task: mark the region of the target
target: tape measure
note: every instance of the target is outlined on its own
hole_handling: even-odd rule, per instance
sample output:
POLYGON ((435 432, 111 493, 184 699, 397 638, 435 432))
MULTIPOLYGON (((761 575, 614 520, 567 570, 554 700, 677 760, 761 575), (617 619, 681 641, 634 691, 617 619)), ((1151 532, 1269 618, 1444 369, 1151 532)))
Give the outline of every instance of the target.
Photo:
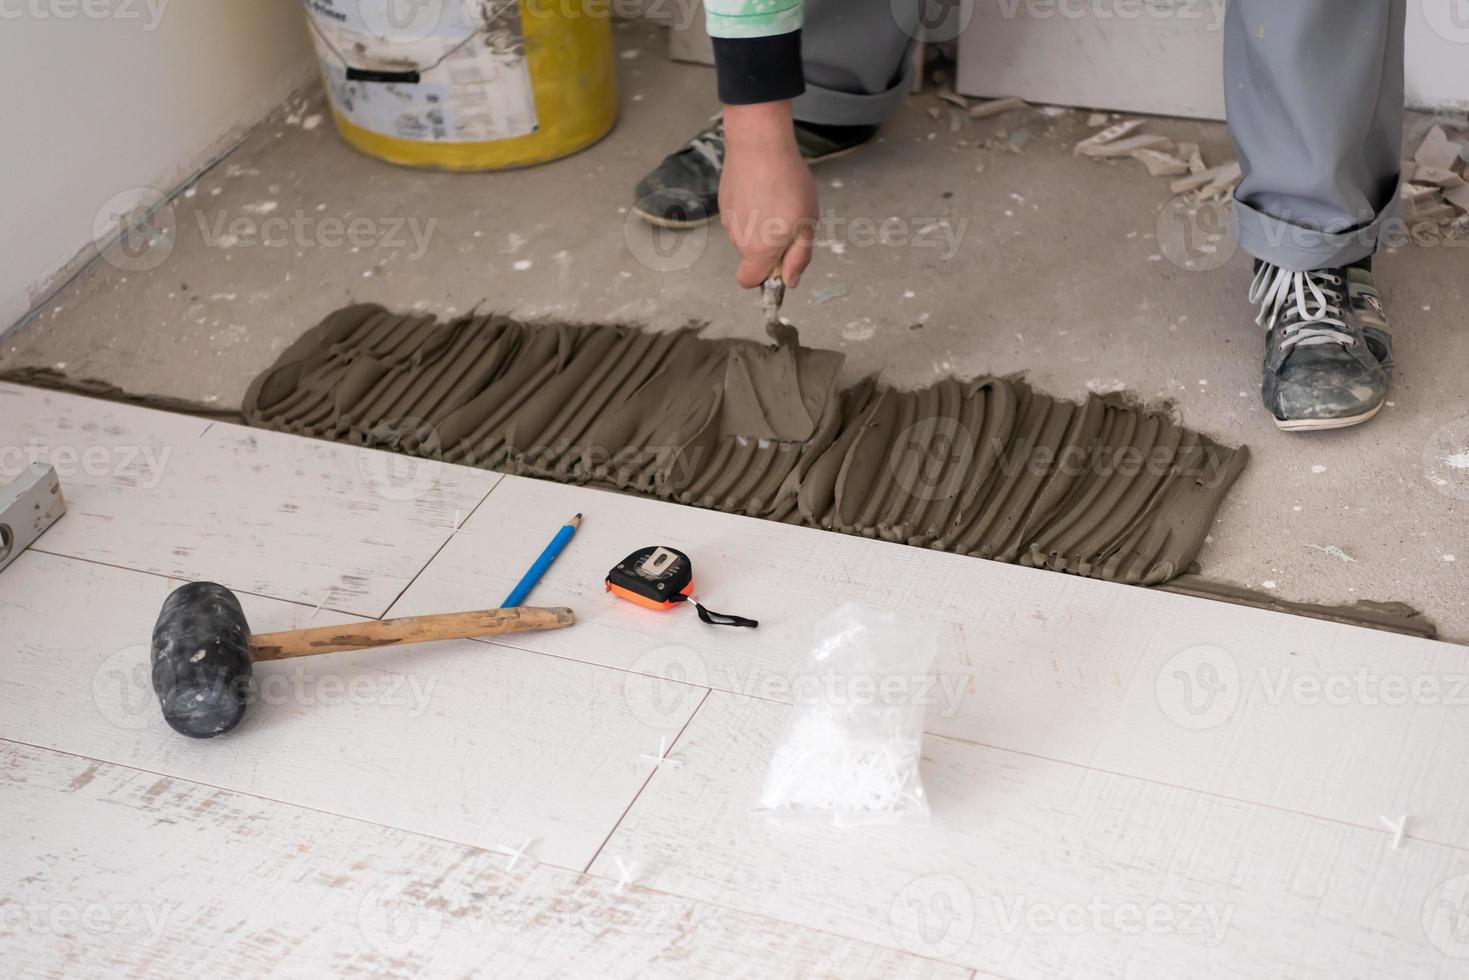
POLYGON ((654 610, 668 610, 687 602, 692 602, 701 620, 711 625, 758 627, 756 620, 712 612, 693 599, 693 572, 691 559, 682 552, 666 546, 651 546, 632 553, 609 572, 605 582, 605 590, 617 597, 654 610))

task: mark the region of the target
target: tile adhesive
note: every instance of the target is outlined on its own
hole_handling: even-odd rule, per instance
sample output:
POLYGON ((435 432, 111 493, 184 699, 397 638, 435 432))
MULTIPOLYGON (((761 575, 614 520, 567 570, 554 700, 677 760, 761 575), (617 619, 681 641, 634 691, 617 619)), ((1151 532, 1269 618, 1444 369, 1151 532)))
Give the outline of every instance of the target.
POLYGON ((1293 601, 1198 575, 1195 559, 1224 497, 1246 462, 1247 450, 1222 446, 1116 394, 1094 395, 1081 405, 1051 398, 1012 378, 946 379, 918 391, 898 391, 868 379, 844 390, 835 383, 843 354, 799 347, 793 329, 779 326, 773 344, 700 338, 694 329, 656 335, 625 326, 527 323, 496 315, 465 316, 449 322, 359 304, 336 312, 305 334, 250 386, 240 412, 164 396, 130 393, 102 380, 75 378, 47 367, 0 370, 0 380, 533 476, 607 488, 781 521, 1157 588, 1181 594, 1424 637, 1436 637, 1436 626, 1408 603, 1361 600, 1342 605, 1293 601))
POLYGON ((801 347, 790 327, 779 327, 771 344, 699 337, 694 329, 656 334, 625 326, 525 323, 500 315, 467 315, 448 322, 357 304, 331 314, 284 353, 248 390, 242 412, 251 425, 529 476, 610 488, 707 508, 1127 583, 1161 585, 1190 569, 1225 495, 1247 461, 1248 449, 1226 447, 1117 396, 1092 396, 1080 404, 1051 397, 1014 378, 947 379, 907 392, 867 379, 845 390, 837 385, 842 353, 801 347))

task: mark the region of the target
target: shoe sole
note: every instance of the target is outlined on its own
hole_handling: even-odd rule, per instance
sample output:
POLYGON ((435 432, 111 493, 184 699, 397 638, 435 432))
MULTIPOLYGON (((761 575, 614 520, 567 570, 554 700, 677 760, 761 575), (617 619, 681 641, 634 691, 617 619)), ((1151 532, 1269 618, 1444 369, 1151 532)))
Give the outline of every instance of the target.
MULTIPOLYGON (((691 229, 706 225, 718 219, 718 212, 698 220, 673 219, 653 214, 634 205, 633 213, 646 222, 655 226, 672 229, 691 229)), ((808 166, 813 166, 848 155, 865 145, 867 141, 818 157, 807 160, 808 166)))
POLYGON ((1369 421, 1382 407, 1382 402, 1366 412, 1355 416, 1329 419, 1282 420, 1276 417, 1275 424, 1278 429, 1285 431, 1319 431, 1351 427, 1369 421))

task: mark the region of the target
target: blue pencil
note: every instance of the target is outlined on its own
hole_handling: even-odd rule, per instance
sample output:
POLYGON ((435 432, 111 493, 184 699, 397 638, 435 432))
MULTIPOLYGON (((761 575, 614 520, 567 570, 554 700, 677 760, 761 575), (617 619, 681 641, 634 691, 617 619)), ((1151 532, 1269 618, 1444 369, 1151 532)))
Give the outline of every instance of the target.
POLYGON ((563 526, 502 604, 501 608, 512 608, 520 605, 570 541, 580 524, 582 516, 579 512, 563 526))

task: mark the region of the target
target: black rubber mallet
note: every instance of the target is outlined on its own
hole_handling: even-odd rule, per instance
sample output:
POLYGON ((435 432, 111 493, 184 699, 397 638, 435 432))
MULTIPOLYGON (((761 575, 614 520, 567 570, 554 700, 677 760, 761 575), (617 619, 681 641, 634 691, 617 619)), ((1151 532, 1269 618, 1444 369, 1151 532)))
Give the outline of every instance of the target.
POLYGON ((166 721, 175 730, 192 738, 208 738, 228 732, 240 722, 253 696, 252 663, 367 648, 555 629, 573 624, 575 616, 570 608, 518 607, 365 622, 252 636, 240 603, 231 591, 216 583, 196 582, 179 587, 166 598, 153 633, 151 653, 152 681, 166 721))

